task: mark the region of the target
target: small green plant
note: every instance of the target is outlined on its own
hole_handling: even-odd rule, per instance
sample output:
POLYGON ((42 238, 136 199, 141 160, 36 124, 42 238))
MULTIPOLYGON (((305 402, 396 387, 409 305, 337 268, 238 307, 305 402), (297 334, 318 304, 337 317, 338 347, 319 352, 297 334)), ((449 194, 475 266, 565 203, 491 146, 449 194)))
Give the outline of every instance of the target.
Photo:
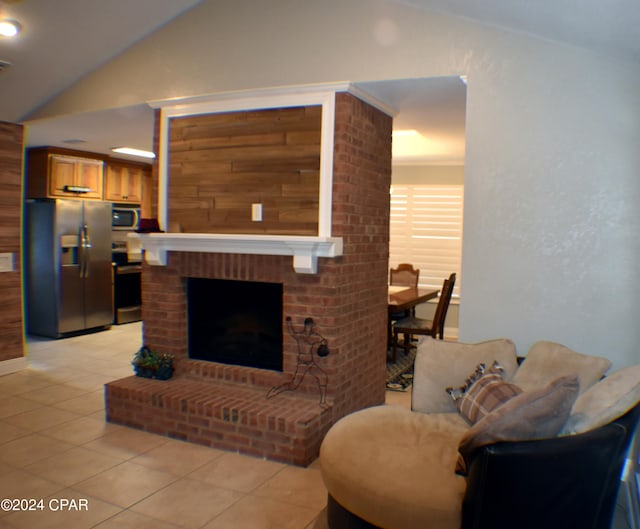
POLYGON ((173 363, 174 357, 167 353, 161 353, 154 351, 146 346, 142 346, 135 354, 132 363, 136 376, 148 378, 154 378, 164 380, 171 378, 174 370, 173 363))

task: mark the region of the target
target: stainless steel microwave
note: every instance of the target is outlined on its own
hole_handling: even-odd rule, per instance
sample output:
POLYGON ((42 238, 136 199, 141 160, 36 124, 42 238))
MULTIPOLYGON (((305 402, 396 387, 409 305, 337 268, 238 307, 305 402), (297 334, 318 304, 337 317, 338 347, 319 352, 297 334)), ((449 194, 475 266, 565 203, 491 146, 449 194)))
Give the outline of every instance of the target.
POLYGON ((130 206, 117 204, 113 204, 112 209, 112 230, 132 231, 138 228, 140 216, 140 208, 136 206, 130 206))

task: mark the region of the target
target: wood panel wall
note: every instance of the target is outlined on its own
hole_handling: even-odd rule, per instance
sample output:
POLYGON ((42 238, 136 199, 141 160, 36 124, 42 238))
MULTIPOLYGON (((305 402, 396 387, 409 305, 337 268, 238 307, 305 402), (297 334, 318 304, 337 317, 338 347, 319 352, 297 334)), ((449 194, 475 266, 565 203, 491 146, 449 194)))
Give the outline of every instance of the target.
POLYGON ((20 250, 21 240, 22 175, 23 159, 23 127, 17 124, 0 122, 0 253, 13 253, 14 263, 14 272, 0 272, 0 361, 22 357, 24 353, 23 342, 24 338, 23 323, 21 270, 20 250))
POLYGON ((317 235, 318 224, 321 120, 322 106, 315 106, 231 112, 175 118, 170 121, 169 158, 168 220, 169 229, 195 233, 220 233, 317 235), (253 222, 251 218, 251 206, 255 202, 263 205, 263 222, 253 222))

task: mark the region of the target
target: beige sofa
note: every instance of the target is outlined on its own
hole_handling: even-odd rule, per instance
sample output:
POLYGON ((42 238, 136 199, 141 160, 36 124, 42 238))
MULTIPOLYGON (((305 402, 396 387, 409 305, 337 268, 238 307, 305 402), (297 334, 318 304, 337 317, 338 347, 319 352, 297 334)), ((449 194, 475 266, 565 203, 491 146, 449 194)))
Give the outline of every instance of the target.
MULTIPOLYGON (((429 338, 420 341, 416 358, 411 410, 389 405, 370 408, 351 414, 335 424, 324 439, 320 454, 321 472, 329 494, 328 518, 331 529, 365 527, 392 529, 459 529, 463 527, 501 527, 500 523, 486 506, 494 502, 496 511, 517 511, 508 515, 504 527, 543 526, 533 515, 519 512, 514 504, 530 494, 526 484, 509 485, 507 475, 490 484, 491 472, 500 467, 487 455, 481 463, 476 454, 502 446, 510 453, 514 450, 540 450, 548 460, 533 463, 524 456, 509 461, 506 469, 531 466, 530 475, 522 477, 534 487, 537 479, 544 481, 549 473, 541 465, 555 468, 554 453, 568 452, 558 468, 565 464, 572 479, 579 479, 585 465, 575 458, 582 457, 587 461, 595 456, 568 445, 564 440, 572 437, 590 450, 596 450, 597 442, 591 439, 578 439, 637 408, 630 420, 634 425, 640 415, 640 366, 624 368, 601 380, 610 367, 608 359, 584 355, 552 342, 539 342, 533 345, 520 366, 513 341, 502 339, 473 344, 446 342, 429 338), (462 398, 474 399, 467 380, 480 363, 491 366, 498 361, 498 384, 515 394, 494 409, 484 410, 473 426, 460 412, 462 398), (512 489, 515 496, 504 506, 489 496, 510 494, 512 489), (452 395, 460 397, 456 402, 445 390, 453 387, 452 395), (557 441, 561 446, 548 444, 557 441)), ((609 502, 589 517, 601 517, 604 525, 612 516, 611 489, 617 487, 625 452, 610 464, 615 475, 602 499, 609 502)), ((616 446, 619 451, 629 445, 631 434, 626 429, 616 446)), ((554 521, 564 515, 560 505, 558 513, 548 514, 554 521)), ((598 527, 593 520, 588 527, 598 527)))

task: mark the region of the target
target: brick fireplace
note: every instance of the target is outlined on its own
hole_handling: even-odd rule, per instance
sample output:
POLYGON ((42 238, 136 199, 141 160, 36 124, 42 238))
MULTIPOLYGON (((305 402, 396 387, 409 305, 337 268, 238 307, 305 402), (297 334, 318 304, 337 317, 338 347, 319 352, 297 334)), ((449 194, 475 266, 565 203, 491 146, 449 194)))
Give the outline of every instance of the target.
POLYGON ((283 371, 282 339, 283 289, 281 283, 198 278, 187 278, 188 358, 276 371, 283 371), (225 300, 221 304, 214 300, 225 300))
MULTIPOLYGON (((186 251, 168 251, 166 266, 144 265, 142 280, 142 306, 145 345, 176 356, 175 376, 167 381, 146 380, 132 376, 105 385, 107 420, 184 440, 299 465, 308 465, 316 458, 322 438, 332 424, 348 413, 384 402, 385 390, 389 201, 392 117, 347 92, 336 93, 331 224, 332 236, 343 238, 342 256, 318 259, 317 273, 305 274, 295 272, 290 256, 186 251), (282 371, 193 359, 188 356, 187 278, 203 278, 280 284, 282 289, 282 371), (298 362, 298 346, 284 323, 289 316, 295 329, 303 328, 305 318, 313 318, 315 330, 327 340, 329 356, 313 358, 327 376, 327 406, 321 406, 318 382, 309 375, 295 391, 287 391, 267 399, 268 390, 293 378, 298 362)), ((223 304, 225 299, 212 299, 211 304, 223 304)), ((258 303, 259 299, 247 299, 246 303, 258 303)))

